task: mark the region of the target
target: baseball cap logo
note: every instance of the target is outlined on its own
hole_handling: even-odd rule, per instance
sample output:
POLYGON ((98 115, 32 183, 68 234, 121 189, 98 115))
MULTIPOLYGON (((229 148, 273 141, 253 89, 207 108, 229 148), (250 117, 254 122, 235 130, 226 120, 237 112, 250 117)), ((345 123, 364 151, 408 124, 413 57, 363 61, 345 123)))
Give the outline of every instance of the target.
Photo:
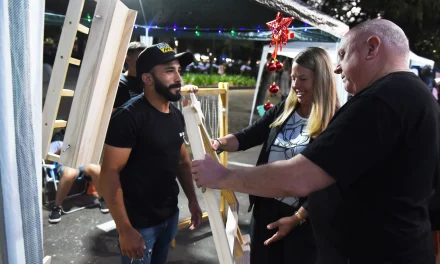
POLYGON ((157 46, 163 53, 170 52, 174 52, 174 51, 168 44, 164 43, 159 43, 161 44, 157 44, 157 46))

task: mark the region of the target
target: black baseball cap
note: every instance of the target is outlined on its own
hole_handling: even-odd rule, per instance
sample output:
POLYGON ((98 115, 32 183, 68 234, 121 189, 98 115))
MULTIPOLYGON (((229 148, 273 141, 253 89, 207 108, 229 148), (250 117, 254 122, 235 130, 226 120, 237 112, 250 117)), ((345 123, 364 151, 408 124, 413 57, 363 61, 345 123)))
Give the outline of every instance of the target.
POLYGON ((171 48, 168 44, 164 43, 160 43, 158 44, 152 45, 144 49, 139 55, 136 62, 136 68, 137 76, 140 77, 143 73, 147 73, 151 71, 151 69, 157 65, 164 64, 174 60, 178 60, 182 68, 185 67, 193 62, 194 58, 193 54, 189 52, 185 52, 176 54, 173 48, 171 48))

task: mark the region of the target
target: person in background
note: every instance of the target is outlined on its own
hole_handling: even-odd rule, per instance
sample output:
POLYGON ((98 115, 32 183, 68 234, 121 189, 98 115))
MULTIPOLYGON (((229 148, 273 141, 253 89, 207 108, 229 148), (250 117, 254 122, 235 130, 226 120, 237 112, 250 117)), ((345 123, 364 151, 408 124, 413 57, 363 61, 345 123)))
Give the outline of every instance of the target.
POLYGON ((291 90, 291 84, 292 80, 290 74, 291 76, 291 67, 290 58, 289 60, 288 58, 284 60, 283 65, 283 69, 280 80, 281 100, 282 101, 284 101, 288 96, 291 90))
POLYGON ((138 95, 143 92, 142 82, 137 78, 136 73, 136 61, 140 53, 144 50, 146 46, 139 42, 131 42, 129 44, 126 56, 125 61, 127 67, 127 71, 121 74, 119 82, 118 88, 113 107, 115 109, 121 106, 132 98, 138 95))
MULTIPOLYGON (((88 181, 92 181, 98 193, 98 197, 100 204, 100 209, 102 213, 108 213, 109 210, 103 198, 99 196, 99 184, 100 166, 95 164, 88 164, 76 169, 59 164, 55 164, 55 173, 59 180, 54 205, 51 209, 48 219, 49 223, 54 224, 60 222, 63 213, 62 204, 76 180, 84 178, 88 181)), ((53 135, 50 147, 49 152, 59 155, 60 154, 65 132, 65 130, 61 130, 53 135)))
MULTIPOLYGON (((302 152, 327 126, 339 106, 331 59, 325 50, 313 46, 302 51, 294 58, 294 62, 290 77, 290 63, 285 61, 283 74, 287 73, 292 82, 292 86, 289 90, 287 99, 266 112, 263 116, 252 125, 238 132, 212 141, 212 148, 232 152, 245 150, 264 143, 257 164, 261 165, 289 159, 302 152)), ((251 264, 268 264, 272 263, 283 264, 293 263, 312 264, 317 263, 317 250, 314 239, 312 227, 308 219, 307 198, 292 197, 280 198, 268 198, 257 196, 250 196, 251 209, 253 205, 253 222, 251 248, 251 264)))

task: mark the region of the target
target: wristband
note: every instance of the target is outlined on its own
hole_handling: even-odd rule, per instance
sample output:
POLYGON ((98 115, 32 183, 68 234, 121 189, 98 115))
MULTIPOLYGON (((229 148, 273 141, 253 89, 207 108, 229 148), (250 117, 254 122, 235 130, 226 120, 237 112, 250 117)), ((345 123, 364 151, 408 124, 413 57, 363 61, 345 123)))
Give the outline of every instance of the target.
POLYGON ((223 145, 219 138, 214 139, 219 143, 219 148, 222 148, 223 145))
POLYGON ((298 218, 300 222, 299 221, 299 225, 301 225, 305 222, 307 221, 303 218, 302 217, 299 212, 300 211, 296 211, 294 215, 298 218))

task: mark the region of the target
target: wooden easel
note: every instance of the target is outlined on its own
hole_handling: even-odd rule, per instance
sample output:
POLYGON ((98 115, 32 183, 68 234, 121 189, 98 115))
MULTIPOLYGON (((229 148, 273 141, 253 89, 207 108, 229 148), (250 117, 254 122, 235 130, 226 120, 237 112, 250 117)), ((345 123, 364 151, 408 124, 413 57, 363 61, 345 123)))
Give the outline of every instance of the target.
MULTIPOLYGON (((238 227, 238 202, 234 193, 227 190, 221 190, 220 207, 221 211, 218 211, 219 206, 216 201, 215 195, 212 190, 206 189, 204 193, 205 202, 208 209, 208 214, 216 248, 220 263, 249 263, 249 240, 248 235, 244 240, 238 227), (227 219, 226 216, 226 202, 228 206, 227 219), (226 219, 226 229, 223 225, 226 219)), ((191 94, 191 104, 183 108, 183 112, 187 128, 187 131, 193 155, 195 159, 204 159, 204 154, 207 153, 213 158, 226 165, 227 161, 227 157, 223 156, 220 159, 210 147, 211 144, 209 136, 203 123, 203 114, 200 108, 200 104, 194 94, 191 94)), ((219 89, 208 90, 210 89, 200 89, 197 95, 219 94, 219 109, 221 112, 219 120, 221 131, 220 136, 226 135, 227 131, 227 115, 226 109, 223 104, 227 105, 227 84, 219 83, 219 89)))

